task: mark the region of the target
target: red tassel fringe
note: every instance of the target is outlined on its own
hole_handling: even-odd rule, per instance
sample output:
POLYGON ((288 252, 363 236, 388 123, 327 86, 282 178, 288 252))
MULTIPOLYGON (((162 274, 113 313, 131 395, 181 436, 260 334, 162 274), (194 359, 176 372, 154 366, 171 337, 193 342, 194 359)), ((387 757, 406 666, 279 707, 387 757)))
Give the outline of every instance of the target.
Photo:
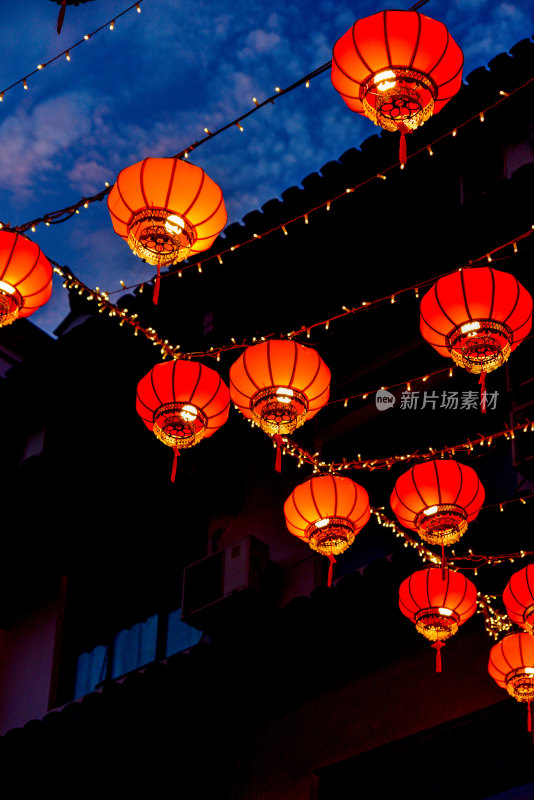
POLYGON ((61 32, 66 10, 66 0, 63 0, 58 16, 57 25, 57 30, 58 36, 61 32))
POLYGON ((407 160, 407 156, 406 137, 405 133, 401 131, 399 147, 399 160, 402 165, 405 165, 407 160))
POLYGON ((481 408, 481 412, 485 414, 486 410, 487 399, 485 383, 486 373, 481 371, 479 382, 480 386, 481 408))
POLYGON ((174 447, 176 448, 173 448, 174 452, 173 461, 170 480, 171 480, 174 484, 176 475, 177 467, 177 457, 180 455, 178 447, 174 447))
POLYGON ((333 574, 333 566, 336 562, 336 561, 335 557, 332 554, 328 555, 329 563, 330 561, 328 572, 327 585, 329 588, 332 586, 333 574))
POLYGON ((282 436, 277 434, 273 437, 276 444, 275 470, 275 471, 281 474, 281 463, 282 447, 284 442, 282 436))
POLYGON ((442 672, 441 649, 445 646, 443 641, 437 641, 431 645, 436 651, 436 673, 440 673, 442 672))
POLYGON ((153 298, 153 304, 158 305, 159 294, 160 288, 160 266, 158 263, 157 268, 157 275, 154 283, 153 298))

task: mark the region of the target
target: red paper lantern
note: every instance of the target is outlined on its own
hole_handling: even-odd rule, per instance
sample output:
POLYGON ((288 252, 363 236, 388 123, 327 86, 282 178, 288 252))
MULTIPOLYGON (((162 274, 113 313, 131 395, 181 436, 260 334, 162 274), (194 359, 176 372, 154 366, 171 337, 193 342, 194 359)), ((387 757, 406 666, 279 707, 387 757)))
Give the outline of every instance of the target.
POLYGON ((229 412, 230 398, 228 389, 217 372, 197 362, 176 360, 158 364, 138 382, 136 409, 146 426, 165 444, 173 448, 175 456, 173 467, 172 480, 174 480, 176 460, 179 450, 196 445, 201 439, 210 437, 226 422, 229 412))
POLYGON ((520 702, 528 702, 528 730, 531 731, 531 702, 534 698, 534 637, 527 633, 521 632, 506 636, 492 648, 489 659, 488 668, 489 673, 500 687, 507 690, 510 695, 520 702))
POLYGON ((330 371, 316 351, 291 340, 269 340, 248 348, 230 369, 230 389, 231 399, 245 417, 253 421, 270 435, 288 435, 308 419, 312 418, 329 401, 330 371))
POLYGON ((430 345, 442 355, 449 356, 460 366, 475 374, 487 373, 501 366, 531 331, 533 299, 513 275, 488 267, 475 267, 457 271, 438 280, 422 299, 420 309, 420 327, 422 335, 430 345))
POLYGON ((534 635, 534 564, 531 564, 513 574, 507 584, 503 593, 503 601, 510 619, 530 633, 534 635))
POLYGON ((49 300, 52 289, 52 267, 36 243, 19 234, 0 230, 0 326, 6 326, 18 318, 28 317, 49 300))
POLYGON ((529 333, 531 327, 533 302, 531 296, 513 275, 487 267, 476 267, 458 271, 439 279, 422 299, 420 310, 420 328, 423 336, 440 354, 452 357, 456 364, 465 368, 471 373, 480 374, 481 394, 481 409, 485 414, 486 408, 485 375, 505 362, 511 353, 529 333))
MULTIPOLYGON (((403 135, 417 128, 442 108, 460 90, 464 55, 443 24, 415 11, 386 10, 357 21, 336 43, 333 49, 332 70, 332 83, 350 109, 367 117, 388 131, 399 130, 403 135)), ((401 151, 401 161, 405 162, 405 152, 401 151)))
POLYGON ((471 468, 453 460, 430 460, 416 465, 398 478, 390 499, 392 509, 401 524, 410 529, 418 532, 422 539, 430 544, 446 546, 457 542, 466 530, 469 522, 476 518, 485 498, 484 489, 475 471, 471 468))
POLYGON ((435 644, 431 645, 436 649, 436 670, 441 671, 440 649, 445 641, 457 632, 458 628, 473 615, 476 609, 477 591, 475 585, 459 572, 432 567, 415 572, 401 584, 399 592, 399 604, 401 612, 415 624, 417 631, 435 644))
POLYGON ((287 528, 291 533, 309 544, 311 548, 328 557, 331 563, 328 580, 330 586, 332 575, 332 565, 335 561, 335 556, 344 552, 353 542, 356 536, 368 521, 370 517, 369 497, 365 489, 347 477, 325 475, 313 477, 295 488, 284 504, 284 512, 287 528))
POLYGON ((136 254, 151 264, 161 266, 175 263, 209 248, 225 225, 227 217, 221 188, 199 167, 177 158, 148 158, 122 170, 108 197, 108 207, 115 232, 125 240, 136 254))

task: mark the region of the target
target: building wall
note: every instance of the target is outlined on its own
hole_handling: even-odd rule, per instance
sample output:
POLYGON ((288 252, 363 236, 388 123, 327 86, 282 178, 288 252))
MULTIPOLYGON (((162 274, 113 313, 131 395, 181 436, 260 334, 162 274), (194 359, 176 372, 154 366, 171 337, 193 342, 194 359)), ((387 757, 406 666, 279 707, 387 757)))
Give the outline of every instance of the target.
POLYGON ((0 631, 0 736, 15 727, 22 726, 31 719, 40 718, 48 712, 49 696, 51 686, 58 606, 56 599, 49 599, 40 606, 23 613, 6 628, 0 631))

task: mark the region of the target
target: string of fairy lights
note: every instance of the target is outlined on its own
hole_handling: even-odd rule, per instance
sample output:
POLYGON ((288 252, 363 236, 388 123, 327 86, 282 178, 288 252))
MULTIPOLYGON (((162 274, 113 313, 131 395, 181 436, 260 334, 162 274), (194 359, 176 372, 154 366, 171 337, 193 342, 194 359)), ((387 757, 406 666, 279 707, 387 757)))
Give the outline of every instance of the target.
MULTIPOLYGON (((534 422, 526 421, 490 434, 439 449, 430 448, 428 453, 415 452, 374 459, 356 459, 330 463, 320 460, 319 453, 312 454, 286 437, 282 437, 282 452, 297 459, 298 466, 310 465, 314 473, 336 474, 348 469, 389 469, 397 463, 454 455, 458 451, 469 455, 478 447, 490 447, 493 441, 503 438, 511 442, 519 432, 534 432, 534 422)), ((120 326, 127 324, 133 327, 135 335, 141 334, 159 348, 163 358, 194 358, 211 355, 219 360, 222 352, 247 347, 248 342, 230 344, 201 353, 179 353, 180 345, 173 345, 166 339, 162 339, 154 328, 141 326, 138 316, 116 306, 108 299, 113 292, 88 287, 67 268, 53 262, 56 274, 63 278, 65 288, 76 290, 89 301, 96 301, 99 312, 117 318, 120 326)), ((273 228, 196 262, 184 264, 176 274, 181 278, 184 270, 196 267, 201 274, 203 265, 216 259, 221 265, 225 255, 277 231, 287 236, 289 225, 303 221, 307 226, 311 214, 323 209, 329 211, 333 203, 376 180, 386 181, 388 174, 398 166, 404 170, 405 164, 396 163, 301 214, 273 228)), ((343 306, 341 313, 285 334, 286 339, 304 335, 309 339, 314 328, 328 329, 332 322, 365 309, 386 303, 395 303, 397 296, 413 291, 418 298, 420 289, 434 282, 436 277, 369 302, 365 301, 354 307, 343 306)), ((174 157, 186 158, 192 150, 222 132, 236 126, 243 132, 242 121, 281 95, 289 92, 330 68, 329 62, 285 89, 276 88, 276 94, 261 103, 254 98, 254 108, 214 132, 205 129, 206 137, 193 143, 174 157)), ((0 226, 16 232, 35 230, 38 224, 56 224, 67 220, 97 200, 102 200, 112 188, 106 183, 106 188, 93 196, 80 199, 77 203, 16 227, 0 226)), ((470 549, 468 556, 451 556, 446 563, 452 568, 473 569, 475 574, 481 566, 499 564, 534 555, 534 551, 493 555, 475 554, 470 549)), ((482 123, 490 110, 534 81, 534 77, 510 92, 501 91, 497 100, 459 125, 408 156, 408 161, 427 151, 430 157, 434 155, 433 147, 448 136, 456 137, 459 130, 477 119, 482 123)), ((416 541, 379 509, 371 509, 379 525, 394 529, 396 536, 404 540, 404 546, 414 548, 424 561, 437 565, 441 563, 441 558, 420 542, 416 541)), ((478 592, 477 610, 484 615, 487 631, 494 637, 511 627, 509 619, 492 608, 493 595, 483 595, 478 592)), ((518 252, 518 243, 532 234, 534 225, 529 230, 458 269, 465 269, 484 261, 491 264, 495 255, 512 246, 514 254, 518 252)), ((69 50, 65 50, 1 92, 0 102, 5 93, 20 83, 28 90, 27 79, 64 55, 70 60, 69 50)), ((447 370, 452 378, 453 370, 448 367, 428 374, 415 377, 381 389, 396 388, 406 385, 406 390, 411 392, 411 382, 424 381, 447 370)), ((73 45, 72 50, 106 27, 113 29, 116 19, 134 9, 140 12, 139 1, 73 45)), ((503 509, 511 503, 526 503, 534 494, 483 507, 503 509)), ((331 401, 347 405, 350 400, 367 397, 379 389, 331 401)), ((121 280, 121 291, 134 288, 142 289, 146 281, 127 287, 121 280)), ((270 338, 269 336, 253 337, 250 344, 270 338)), ((171 277, 174 272, 161 277, 171 277)), ((417 7, 429 0, 422 0, 417 7)))
POLYGON ((141 4, 144 0, 139 0, 94 30, 84 35, 84 37, 71 45, 50 59, 39 63, 36 68, 12 83, 0 91, 0 103, 4 100, 5 94, 17 86, 21 85, 25 91, 29 89, 28 80, 51 64, 64 57, 67 62, 71 62, 71 52, 102 31, 106 29, 113 31, 117 20, 135 9, 139 13, 141 13, 141 4))
MULTIPOLYGON (((238 344, 233 336, 230 343, 202 351, 192 351, 188 353, 179 353, 180 345, 172 345, 166 340, 162 339, 152 327, 144 328, 140 325, 137 314, 130 315, 127 309, 121 309, 109 299, 112 292, 90 287, 74 274, 70 267, 49 259, 54 266, 54 272, 63 278, 63 287, 70 290, 77 290, 80 295, 85 295, 88 300, 96 299, 101 313, 105 311, 118 320, 120 325, 129 324, 138 333, 150 332, 148 338, 161 347, 161 356, 166 357, 192 358, 213 357, 220 361, 221 353, 249 346, 257 342, 276 336, 290 339, 303 336, 309 339, 314 329, 323 329, 327 332, 333 322, 382 305, 386 306, 395 304, 398 298, 413 291, 415 299, 419 299, 419 292, 450 272, 440 274, 370 301, 363 301, 357 306, 342 306, 342 311, 329 317, 307 324, 288 332, 278 334, 272 333, 246 338, 238 344)), ((511 247, 513 256, 519 252, 518 243, 530 237, 534 232, 534 223, 528 230, 494 248, 491 252, 472 260, 457 270, 472 268, 485 260, 489 263, 496 261, 492 256, 511 247)), ((420 380, 424 382, 433 376, 447 371, 452 378, 452 367, 447 367, 442 369, 404 380, 388 387, 380 386, 381 389, 399 387, 406 384, 409 392, 412 383, 420 380)), ((330 401, 331 403, 344 402, 345 408, 349 400, 360 398, 365 399, 378 389, 371 389, 365 392, 330 401)), ((146 282, 135 285, 142 294, 146 282)), ((121 281, 123 291, 135 287, 128 287, 121 281)))
MULTIPOLYGON (((388 174, 397 168, 403 169, 407 165, 395 162, 355 185, 292 218, 287 220, 260 234, 256 233, 251 237, 216 253, 191 263, 182 263, 178 276, 182 275, 185 270, 195 267, 201 273, 203 266, 210 262, 223 264, 223 257, 244 246, 280 231, 288 236, 288 226, 298 222, 308 224, 310 215, 322 210, 330 211, 332 204, 377 180, 385 181, 388 174)), ((63 223, 94 202, 101 201, 111 191, 112 185, 106 182, 105 188, 91 196, 84 197, 61 209, 46 213, 42 216, 16 226, 10 226, 1 221, 0 227, 18 233, 23 233, 29 230, 34 231, 39 224, 49 225, 63 223)), ((500 90, 498 99, 464 121, 407 156, 407 162, 424 153, 434 157, 434 147, 441 141, 450 137, 456 137, 461 130, 474 121, 486 122, 486 115, 490 111, 534 82, 534 76, 510 91, 500 90)), ((228 123, 216 132, 211 132, 206 127, 207 135, 204 139, 190 144, 174 157, 186 157, 190 152, 201 144, 213 138, 216 134, 237 126, 241 130, 242 126, 240 120, 270 103, 283 94, 285 94, 303 84, 309 84, 309 78, 322 73, 330 66, 329 62, 285 89, 277 87, 276 94, 261 103, 255 99, 254 107, 243 115, 228 123)), ((130 289, 135 288, 141 284, 133 284, 122 288, 130 289)), ((161 274, 161 279, 176 273, 161 274)))

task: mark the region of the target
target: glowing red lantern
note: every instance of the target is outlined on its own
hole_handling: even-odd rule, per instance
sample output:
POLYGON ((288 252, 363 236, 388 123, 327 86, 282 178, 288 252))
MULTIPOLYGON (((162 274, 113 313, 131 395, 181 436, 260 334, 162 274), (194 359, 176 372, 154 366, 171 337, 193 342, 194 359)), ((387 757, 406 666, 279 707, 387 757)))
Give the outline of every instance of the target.
POLYGON ((229 412, 230 398, 228 389, 217 372, 199 363, 182 360, 177 360, 158 364, 138 382, 136 409, 146 426, 153 431, 158 439, 174 449, 174 459, 171 480, 175 481, 176 459, 180 449, 188 448, 197 444, 201 439, 210 437, 226 422, 229 412))
POLYGON ((469 522, 476 518, 485 498, 484 489, 475 471, 471 468, 453 460, 431 460, 417 464, 398 478, 390 499, 391 506, 400 523, 407 528, 418 532, 422 539, 432 545, 446 546, 457 542, 466 530, 469 522))
POLYGON ((308 419, 312 418, 329 401, 330 371, 316 351, 291 340, 269 340, 248 348, 230 369, 230 392, 232 400, 246 418, 250 419, 270 435, 288 435, 308 419))
POLYGON ((420 309, 420 327, 422 335, 430 345, 442 355, 451 357, 457 365, 463 367, 469 372, 481 375, 484 411, 485 407, 484 375, 501 366, 531 330, 533 299, 513 275, 487 267, 476 267, 457 271, 438 280, 422 299, 420 309))
POLYGON ((291 533, 309 544, 311 548, 328 557, 331 563, 329 572, 328 585, 331 585, 332 567, 336 555, 343 553, 353 542, 356 536, 368 521, 370 517, 369 497, 365 489, 347 477, 324 475, 313 477, 295 488, 284 504, 284 512, 287 528, 291 533))
POLYGON ((52 289, 52 267, 36 243, 19 234, 0 230, 0 326, 6 326, 18 318, 28 317, 49 300, 52 289))
POLYGON ((227 217, 221 188, 199 167, 177 158, 148 158, 122 170, 108 197, 108 207, 115 232, 125 240, 136 255, 158 268, 158 277, 160 267, 178 262, 190 255, 194 255, 209 248, 225 225, 227 217))
POLYGON ((534 635, 534 564, 531 564, 513 574, 507 584, 503 593, 503 601, 510 619, 530 633, 534 635))
POLYGON ((405 163, 404 134, 413 131, 441 109, 460 90, 463 64, 463 53, 442 23, 414 11, 386 10, 357 21, 336 43, 333 49, 332 70, 332 83, 351 110, 366 116, 385 130, 401 132, 401 162, 405 163))
POLYGON ((399 592, 399 604, 401 612, 415 624, 417 631, 434 644, 432 645, 436 650, 436 671, 441 672, 441 658, 440 651, 445 641, 457 632, 458 628, 472 616, 476 610, 477 592, 475 585, 459 572, 432 567, 415 572, 401 584, 399 592))
POLYGON ((492 648, 489 659, 488 668, 489 673, 499 686, 507 690, 510 695, 520 702, 528 702, 528 730, 531 731, 531 702, 534 698, 534 637, 527 633, 521 632, 506 636, 492 648))

